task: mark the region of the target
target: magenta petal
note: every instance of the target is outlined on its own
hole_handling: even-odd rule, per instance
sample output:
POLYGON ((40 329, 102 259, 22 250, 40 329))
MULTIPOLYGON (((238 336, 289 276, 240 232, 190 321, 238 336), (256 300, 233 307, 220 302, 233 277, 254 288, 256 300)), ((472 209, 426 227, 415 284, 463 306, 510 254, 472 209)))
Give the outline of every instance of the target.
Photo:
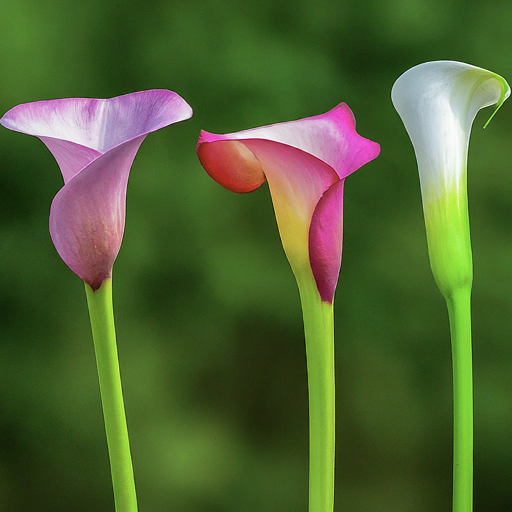
POLYGON ((309 234, 309 254, 312 271, 322 300, 326 302, 332 303, 341 265, 342 253, 343 218, 343 200, 344 178, 332 185, 319 200, 312 217, 309 234))
POLYGON ((143 135, 117 147, 100 156, 69 181, 57 194, 52 202, 50 214, 50 233, 57 251, 66 264, 94 290, 98 289, 104 279, 110 277, 113 264, 120 248, 124 230, 126 189, 130 169, 138 149, 145 137, 143 135))
POLYGON ((298 281, 314 279, 323 301, 332 303, 341 264, 342 233, 343 184, 345 177, 378 156, 380 145, 362 137, 356 132, 354 115, 346 104, 342 103, 327 113, 295 121, 282 123, 221 135, 202 131, 198 141, 197 150, 200 161, 210 176, 227 189, 237 192, 249 192, 261 185, 266 177, 268 181, 283 247, 298 281))

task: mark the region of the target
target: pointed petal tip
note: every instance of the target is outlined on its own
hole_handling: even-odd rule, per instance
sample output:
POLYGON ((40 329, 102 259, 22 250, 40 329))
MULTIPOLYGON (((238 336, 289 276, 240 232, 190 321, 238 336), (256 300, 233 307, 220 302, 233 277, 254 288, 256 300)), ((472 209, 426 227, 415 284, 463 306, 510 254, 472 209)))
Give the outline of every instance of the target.
POLYGON ((381 148, 380 144, 376 142, 369 139, 364 139, 367 141, 366 144, 366 151, 367 163, 375 159, 379 156, 381 152, 381 148))
POLYGON ((380 154, 381 150, 381 146, 376 142, 361 136, 356 132, 354 130, 353 150, 351 156, 351 160, 347 160, 344 172, 339 174, 339 178, 343 179, 354 172, 377 158, 380 154))
POLYGON ((350 125, 355 129, 356 124, 356 120, 354 114, 350 108, 345 102, 341 102, 325 114, 321 115, 328 117, 332 115, 341 116, 343 117, 344 121, 350 125))
POLYGON ((446 163, 446 154, 439 150, 446 142, 446 133, 450 136, 450 153, 453 158, 451 164, 456 165, 456 151, 463 151, 468 142, 472 124, 478 111, 486 106, 497 105, 485 126, 487 125, 510 94, 510 87, 503 77, 493 72, 465 63, 454 61, 432 61, 419 64, 405 71, 395 82, 391 91, 391 100, 405 125, 417 153, 418 163, 428 167, 432 164, 431 157, 426 157, 427 146, 429 152, 437 151, 440 162, 446 163), (443 138, 437 127, 443 122, 443 138))
POLYGON ((226 137, 222 135, 211 133, 201 129, 199 139, 198 137, 197 147, 204 143, 208 143, 217 141, 222 140, 226 140, 226 137))
POLYGON ((332 122, 337 132, 343 135, 343 139, 333 146, 342 149, 335 157, 331 159, 332 164, 341 180, 379 156, 381 149, 378 143, 364 137, 359 134, 356 129, 356 120, 351 108, 344 101, 322 116, 332 122))
POLYGON ((152 90, 142 91, 143 93, 152 94, 161 94, 163 97, 167 97, 169 101, 170 111, 174 118, 173 123, 189 119, 193 116, 193 110, 191 106, 178 94, 172 91, 165 89, 154 89, 152 90))
POLYGON ((14 130, 12 131, 17 131, 12 121, 12 111, 17 107, 14 107, 6 112, 0 119, 0 125, 1 125, 7 129, 14 130))
POLYGON ((499 75, 494 74, 496 79, 500 82, 501 90, 500 96, 496 104, 495 109, 485 124, 483 128, 485 129, 503 104, 506 99, 510 96, 511 90, 509 85, 505 79, 499 75))

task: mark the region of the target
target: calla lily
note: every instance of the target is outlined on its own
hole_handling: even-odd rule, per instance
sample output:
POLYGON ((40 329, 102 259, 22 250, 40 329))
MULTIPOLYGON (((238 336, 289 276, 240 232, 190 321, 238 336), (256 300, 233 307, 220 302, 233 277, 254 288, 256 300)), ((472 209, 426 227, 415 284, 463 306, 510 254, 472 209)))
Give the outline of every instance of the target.
POLYGON ((50 233, 57 251, 71 270, 84 280, 93 336, 111 471, 116 512, 137 512, 137 502, 118 359, 113 312, 111 271, 120 247, 124 230, 126 191, 130 169, 139 147, 147 134, 173 123, 189 118, 193 113, 188 104, 174 92, 163 90, 151 90, 126 95, 106 100, 78 98, 42 101, 20 105, 7 112, 0 121, 6 128, 39 137, 50 150, 59 164, 64 180, 64 185, 54 198, 50 212, 50 233))
POLYGON ((302 305, 306 344, 308 375, 310 430, 309 512, 332 512, 334 500, 334 341, 333 300, 341 263, 343 191, 345 178, 360 167, 378 156, 380 149, 378 144, 358 135, 355 129, 355 119, 348 106, 343 103, 325 114, 290 122, 223 135, 218 135, 202 131, 197 146, 197 152, 202 165, 212 178, 229 190, 242 193, 252 191, 268 181, 282 243, 298 284, 302 305))
POLYGON ((431 264, 435 279, 443 294, 451 295, 453 288, 471 284, 472 266, 467 209, 466 174, 467 156, 471 127, 476 114, 482 108, 497 103, 496 111, 510 94, 510 88, 504 79, 495 73, 463 63, 450 61, 438 61, 421 64, 410 69, 398 78, 392 89, 392 101, 402 119, 413 144, 418 164, 431 264))
POLYGON ((481 108, 496 104, 496 111, 510 94, 510 88, 502 77, 492 72, 463 63, 448 61, 423 63, 410 69, 398 78, 392 89, 392 101, 402 120, 413 143, 419 170, 430 262, 435 280, 447 303, 452 343, 454 418, 453 497, 453 512, 471 512, 473 505, 473 409, 470 298, 473 272, 472 268, 466 178, 467 155, 471 128, 475 116, 481 108))
POLYGON ((103 281, 110 276, 113 264, 121 245, 125 220, 126 188, 130 169, 138 149, 145 137, 150 133, 173 123, 187 119, 193 114, 190 106, 176 93, 165 90, 148 90, 108 99, 93 99, 77 98, 42 101, 20 105, 7 112, 0 121, 5 128, 39 137, 53 154, 60 167, 65 185, 55 196, 50 211, 50 233, 56 249, 66 264, 94 290, 98 289, 103 281))
POLYGON ((343 189, 345 178, 360 167, 378 156, 380 149, 378 144, 358 135, 355 129, 355 119, 348 106, 343 103, 325 114, 290 122, 223 135, 218 135, 202 131, 197 146, 198 156, 207 173, 220 184, 229 190, 240 193, 253 191, 268 180, 282 242, 286 254, 300 286, 303 280, 313 276, 322 301, 332 303, 341 265, 343 189))

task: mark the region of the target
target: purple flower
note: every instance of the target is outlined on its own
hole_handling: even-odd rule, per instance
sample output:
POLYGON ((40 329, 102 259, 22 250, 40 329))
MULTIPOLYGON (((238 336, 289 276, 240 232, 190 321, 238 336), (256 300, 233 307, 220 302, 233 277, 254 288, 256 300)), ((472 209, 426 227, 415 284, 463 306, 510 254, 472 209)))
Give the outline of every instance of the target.
POLYGON ((49 149, 59 164, 65 184, 52 201, 49 220, 51 237, 59 254, 67 265, 95 291, 105 279, 111 276, 112 267, 121 245, 125 222, 126 190, 130 169, 138 149, 147 134, 169 125, 190 118, 192 114, 190 106, 176 93, 165 90, 148 90, 108 99, 71 98, 36 102, 19 105, 8 111, 0 120, 0 124, 9 129, 39 137, 49 149))

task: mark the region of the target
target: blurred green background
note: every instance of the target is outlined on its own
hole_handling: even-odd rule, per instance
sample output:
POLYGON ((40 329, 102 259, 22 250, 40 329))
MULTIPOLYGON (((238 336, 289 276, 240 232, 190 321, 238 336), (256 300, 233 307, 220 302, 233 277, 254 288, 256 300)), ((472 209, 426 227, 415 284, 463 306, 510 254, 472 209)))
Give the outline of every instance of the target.
MULTIPOLYGON (((139 151, 130 176, 125 237, 115 266, 114 297, 122 375, 141 512, 302 512, 307 510, 307 386, 301 312, 295 281, 281 248, 267 186, 247 195, 231 194, 209 179, 196 159, 195 146, 200 128, 221 133, 323 113, 345 100, 356 115, 359 133, 382 144, 382 156, 346 179, 343 265, 336 298, 337 430, 336 511, 409 512, 449 511, 451 506, 451 362, 446 308, 430 274, 415 159, 410 142, 389 98, 393 81, 408 68, 426 60, 453 59, 484 67, 512 80, 512 4, 503 0, 344 0, 170 0, 122 1, 0 0, 0 115, 19 103, 63 97, 109 97, 144 89, 167 88, 180 93, 194 108, 194 118, 150 135, 139 151)), ((48 209, 63 180, 50 152, 37 139, 1 129, 0 140, 0 512, 113 512, 114 507, 91 335, 82 282, 61 262, 48 233, 48 209)), ((475 510, 479 512, 512 510, 512 171, 512 104, 507 102, 487 129, 481 130, 491 109, 476 117, 470 150, 469 191, 475 275, 473 299, 475 387, 475 510)))

